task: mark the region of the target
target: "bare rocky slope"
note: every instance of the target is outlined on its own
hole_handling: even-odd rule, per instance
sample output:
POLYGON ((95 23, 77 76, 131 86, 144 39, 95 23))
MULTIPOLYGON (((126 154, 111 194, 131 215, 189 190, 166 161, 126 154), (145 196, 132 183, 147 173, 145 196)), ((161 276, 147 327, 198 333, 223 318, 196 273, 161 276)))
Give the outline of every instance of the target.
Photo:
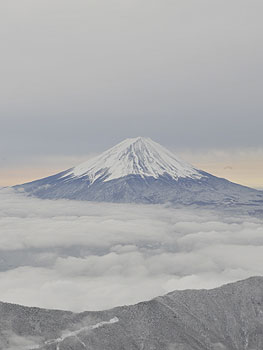
POLYGON ((0 349, 5 350, 10 349, 81 350, 85 349, 96 350, 136 350, 248 350, 263 350, 263 277, 251 277, 251 278, 210 290, 194 290, 176 291, 155 299, 130 306, 118 307, 110 310, 98 312, 85 312, 77 314, 65 311, 48 310, 5 303, 0 303, 0 349))

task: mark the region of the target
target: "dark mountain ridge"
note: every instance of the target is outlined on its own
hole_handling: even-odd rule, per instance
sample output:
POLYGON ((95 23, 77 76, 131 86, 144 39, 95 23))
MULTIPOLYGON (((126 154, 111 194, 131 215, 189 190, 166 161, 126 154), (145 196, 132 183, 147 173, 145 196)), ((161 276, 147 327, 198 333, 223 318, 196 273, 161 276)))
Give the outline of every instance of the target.
POLYGON ((219 288, 208 290, 193 290, 175 291, 164 296, 134 305, 119 307, 109 310, 97 312, 85 312, 77 314, 72 312, 55 310, 48 310, 5 303, 0 303, 0 349, 6 350, 10 349, 80 350, 84 349, 97 350, 107 349, 112 350, 136 350, 140 349, 149 350, 248 350, 263 350, 263 277, 252 277, 245 280, 225 285, 219 288))

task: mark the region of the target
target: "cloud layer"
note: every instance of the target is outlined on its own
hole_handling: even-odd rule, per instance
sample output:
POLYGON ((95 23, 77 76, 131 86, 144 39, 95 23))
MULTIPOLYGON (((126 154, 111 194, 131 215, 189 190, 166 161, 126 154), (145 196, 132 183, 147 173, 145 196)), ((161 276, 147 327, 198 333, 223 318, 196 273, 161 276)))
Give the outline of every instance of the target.
POLYGON ((74 311, 103 309, 118 305, 138 302, 176 289, 212 287, 253 275, 263 275, 263 220, 243 214, 236 215, 204 210, 176 209, 164 206, 155 206, 107 204, 59 200, 51 201, 25 197, 21 194, 15 194, 10 190, 0 190, 0 300, 42 307, 69 309, 74 311))

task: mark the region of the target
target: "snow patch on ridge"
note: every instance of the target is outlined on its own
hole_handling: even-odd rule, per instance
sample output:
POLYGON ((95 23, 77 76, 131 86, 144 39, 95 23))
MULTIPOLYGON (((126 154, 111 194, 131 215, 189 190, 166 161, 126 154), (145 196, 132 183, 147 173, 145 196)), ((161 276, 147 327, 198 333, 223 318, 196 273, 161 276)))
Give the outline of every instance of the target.
POLYGON ((180 178, 187 178, 199 179, 204 176, 196 169, 193 166, 177 157, 171 152, 159 144, 151 140, 150 138, 139 137, 135 138, 127 139, 108 150, 104 152, 100 155, 77 166, 64 175, 63 177, 69 176, 74 177, 88 177, 92 185, 100 177, 104 182, 124 177, 130 175, 138 175, 142 177, 152 177, 157 178, 166 174, 177 180, 180 178))
POLYGON ((96 324, 95 325, 87 326, 75 331, 67 331, 62 335, 59 338, 45 341, 45 345, 56 345, 56 350, 60 350, 60 343, 61 343, 66 339, 72 337, 76 338, 78 342, 82 344, 84 348, 87 348, 84 342, 82 342, 78 335, 84 331, 87 331, 102 327, 105 325, 113 324, 119 322, 119 320, 116 316, 108 321, 103 321, 96 324))

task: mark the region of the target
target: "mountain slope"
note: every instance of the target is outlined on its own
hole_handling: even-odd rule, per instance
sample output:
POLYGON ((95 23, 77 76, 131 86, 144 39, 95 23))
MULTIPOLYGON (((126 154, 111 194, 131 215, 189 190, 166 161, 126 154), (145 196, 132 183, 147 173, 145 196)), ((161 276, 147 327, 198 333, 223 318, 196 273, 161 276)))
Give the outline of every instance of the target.
POLYGON ((97 157, 76 167, 46 178, 14 187, 15 189, 24 191, 28 194, 42 198, 54 199, 61 198, 80 200, 138 203, 161 203, 170 202, 175 204, 190 205, 194 204, 203 205, 217 205, 250 204, 262 206, 263 202, 263 193, 214 176, 195 168, 186 162, 180 159, 160 145, 147 138, 140 137, 126 140, 106 151, 97 157))
POLYGON ((0 303, 0 350, 16 349, 16 341, 19 341, 17 349, 21 349, 22 344, 27 345, 23 349, 68 350, 72 349, 79 350, 85 349, 96 350, 106 349, 113 350, 136 350, 140 349, 151 350, 261 350, 263 346, 263 277, 253 277, 246 280, 230 284, 211 290, 196 290, 176 291, 149 301, 130 306, 119 307, 114 309, 100 312, 87 312, 76 314, 70 312, 40 309, 4 303, 0 303))
POLYGON ((105 182, 131 175, 139 175, 141 178, 152 177, 156 179, 165 175, 169 175, 172 179, 185 178, 199 179, 203 176, 201 173, 189 164, 178 158, 173 154, 162 146, 148 138, 139 137, 132 139, 127 139, 110 149, 104 152, 100 155, 74 168, 65 175, 79 178, 84 177, 88 177, 91 185, 92 184, 99 179, 105 182))

